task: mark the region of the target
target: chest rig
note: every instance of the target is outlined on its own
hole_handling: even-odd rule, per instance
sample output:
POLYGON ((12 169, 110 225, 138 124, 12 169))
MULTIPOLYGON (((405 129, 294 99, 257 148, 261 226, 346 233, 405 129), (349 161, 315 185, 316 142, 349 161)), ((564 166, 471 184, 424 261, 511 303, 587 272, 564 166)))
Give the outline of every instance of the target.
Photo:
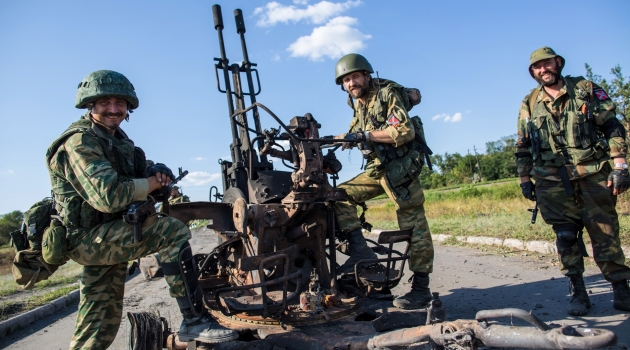
POLYGON ((577 165, 594 160, 598 160, 606 156, 607 144, 599 132, 594 119, 593 113, 599 112, 593 100, 592 88, 587 91, 576 87, 576 83, 584 79, 565 77, 566 95, 561 97, 565 99, 559 107, 559 116, 554 116, 538 94, 543 94, 542 89, 532 92, 529 103, 531 115, 527 125, 531 141, 530 149, 535 166, 554 167, 559 167, 566 164, 577 165))
MULTIPOLYGON (((60 148, 70 136, 79 133, 98 140, 98 144, 105 157, 117 173, 117 179, 121 182, 128 181, 134 178, 143 177, 146 161, 144 152, 133 143, 121 129, 116 130, 118 137, 111 136, 100 130, 89 120, 89 113, 86 116, 73 124, 57 139, 50 146, 46 156, 51 178, 52 191, 54 196, 55 205, 64 226, 68 228, 90 228, 106 222, 122 218, 123 211, 115 213, 104 213, 97 210, 81 197, 64 174, 57 169, 51 169, 51 161, 54 156, 57 163, 69 162, 65 149, 60 148)), ((62 170, 65 164, 58 164, 62 170)))

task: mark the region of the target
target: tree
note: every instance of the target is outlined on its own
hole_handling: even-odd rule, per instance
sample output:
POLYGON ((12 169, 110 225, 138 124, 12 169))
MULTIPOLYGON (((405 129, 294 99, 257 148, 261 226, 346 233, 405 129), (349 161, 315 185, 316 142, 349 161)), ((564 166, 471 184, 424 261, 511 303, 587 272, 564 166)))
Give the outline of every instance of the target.
POLYGON ((585 66, 586 70, 586 77, 607 91, 608 95, 612 99, 616 106, 617 117, 622 121, 627 130, 630 130, 630 77, 624 77, 622 73, 622 68, 618 65, 611 69, 611 74, 614 76, 610 83, 599 75, 593 74, 591 67, 586 62, 585 66))
POLYGON ((23 217, 23 212, 17 210, 10 213, 0 216, 0 245, 4 245, 9 243, 10 237, 10 232, 14 231, 20 228, 23 217))

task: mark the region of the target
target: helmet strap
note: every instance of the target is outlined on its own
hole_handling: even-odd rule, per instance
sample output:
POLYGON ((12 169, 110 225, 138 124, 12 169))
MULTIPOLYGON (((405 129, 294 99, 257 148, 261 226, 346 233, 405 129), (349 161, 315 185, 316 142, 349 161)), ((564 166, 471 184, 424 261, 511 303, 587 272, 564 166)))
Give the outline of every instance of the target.
POLYGON ((129 122, 130 116, 129 112, 127 112, 126 115, 125 119, 128 123, 129 122))

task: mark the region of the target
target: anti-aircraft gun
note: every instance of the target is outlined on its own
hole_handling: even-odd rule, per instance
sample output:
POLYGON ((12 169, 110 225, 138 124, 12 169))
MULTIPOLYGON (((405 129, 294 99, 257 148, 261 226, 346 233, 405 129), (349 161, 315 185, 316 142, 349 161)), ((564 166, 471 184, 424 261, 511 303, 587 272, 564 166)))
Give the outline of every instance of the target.
POLYGON ((319 138, 320 125, 310 113, 291 118, 287 125, 268 108, 255 100, 261 89, 256 63, 250 62, 244 35, 246 31, 241 9, 234 10, 237 33, 240 37, 244 61, 231 64, 226 55, 223 35, 224 25, 220 6, 213 5, 214 26, 217 31, 221 57, 214 59, 218 90, 226 95, 232 139, 230 160, 220 160, 223 194, 215 190, 214 198, 222 201, 180 203, 170 206, 170 215, 184 222, 191 220, 209 220, 208 227, 220 236, 220 243, 208 254, 196 254, 196 272, 204 293, 204 304, 222 325, 240 331, 240 340, 222 344, 180 343, 162 318, 145 314, 128 314, 132 327, 130 344, 145 344, 148 338, 162 340, 169 349, 201 348, 234 349, 260 348, 315 349, 445 348, 474 349, 480 345, 512 347, 562 348, 567 346, 589 348, 608 345, 614 341, 614 333, 594 329, 588 333, 550 328, 539 320, 521 310, 492 310, 478 316, 478 321, 462 320, 443 323, 447 314, 436 292, 429 308, 422 310, 398 310, 392 307, 390 292, 401 280, 411 237, 411 230, 382 232, 376 242, 370 240, 381 259, 358 261, 353 272, 337 277, 336 252, 341 249, 333 205, 348 198, 345 191, 336 187, 336 175, 341 166, 334 156, 335 144, 348 140, 319 138), (518 336, 508 328, 490 324, 485 319, 508 316, 525 319, 536 327, 518 336), (260 111, 266 112, 281 127, 262 129, 260 111), (277 170, 268 157, 279 158, 291 171, 277 170), (147 319, 152 319, 155 332, 147 336, 147 319), (377 263, 383 264, 385 269, 369 269, 377 263), (288 150, 281 147, 288 142, 288 150))

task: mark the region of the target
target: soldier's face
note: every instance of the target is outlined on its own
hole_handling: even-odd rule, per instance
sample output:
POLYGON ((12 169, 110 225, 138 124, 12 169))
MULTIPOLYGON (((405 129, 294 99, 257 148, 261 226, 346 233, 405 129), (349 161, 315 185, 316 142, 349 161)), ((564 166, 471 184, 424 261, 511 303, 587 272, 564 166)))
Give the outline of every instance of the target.
POLYGON ((179 196, 179 191, 175 189, 172 189, 170 194, 171 196, 171 197, 175 198, 179 196))
POLYGON ((92 108, 91 113, 92 117, 100 124, 105 126, 111 130, 117 129, 127 115, 127 101, 123 99, 115 97, 103 98, 95 101, 92 108))
POLYGON ((360 99, 366 96, 369 86, 369 82, 368 75, 364 72, 353 72, 343 77, 342 81, 345 88, 351 95, 354 98, 360 99))
POLYGON ((532 66, 532 70, 536 81, 543 86, 552 86, 561 80, 560 72, 560 62, 559 58, 555 57, 536 62, 532 66))

